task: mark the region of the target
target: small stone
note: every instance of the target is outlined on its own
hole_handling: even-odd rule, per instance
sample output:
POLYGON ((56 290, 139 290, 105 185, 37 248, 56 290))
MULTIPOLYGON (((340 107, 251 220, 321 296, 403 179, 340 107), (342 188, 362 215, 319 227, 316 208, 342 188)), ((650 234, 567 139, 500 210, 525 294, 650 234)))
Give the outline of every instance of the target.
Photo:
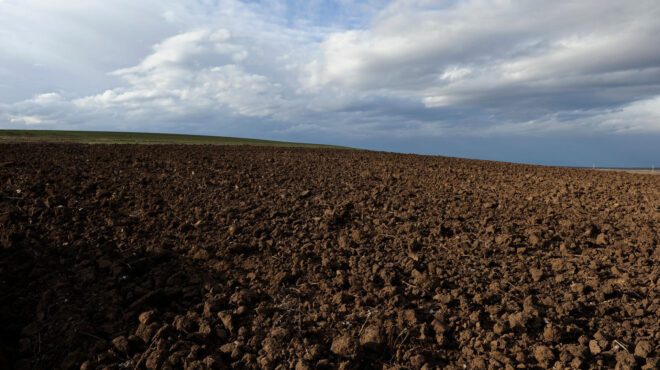
POLYGON ((596 244, 601 245, 605 245, 607 242, 607 236, 603 233, 599 233, 596 239, 596 244))
POLYGON ((598 355, 602 351, 600 346, 596 340, 590 340, 589 342, 589 346, 590 352, 594 355, 598 355))
POLYGON ((634 355, 638 357, 645 358, 649 357, 649 356, 653 351, 653 346, 647 341, 641 341, 639 342, 638 342, 635 348, 634 355))

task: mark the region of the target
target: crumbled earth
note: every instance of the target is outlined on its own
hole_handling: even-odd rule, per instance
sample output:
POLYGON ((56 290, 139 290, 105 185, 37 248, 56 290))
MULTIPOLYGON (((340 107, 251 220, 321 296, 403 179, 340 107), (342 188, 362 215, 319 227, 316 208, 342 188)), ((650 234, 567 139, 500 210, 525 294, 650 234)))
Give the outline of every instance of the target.
POLYGON ((198 146, 143 146, 52 144, 0 144, 0 368, 32 369, 53 368, 107 369, 337 368, 416 369, 453 368, 658 368, 660 353, 660 176, 522 165, 472 160, 347 150, 198 146))

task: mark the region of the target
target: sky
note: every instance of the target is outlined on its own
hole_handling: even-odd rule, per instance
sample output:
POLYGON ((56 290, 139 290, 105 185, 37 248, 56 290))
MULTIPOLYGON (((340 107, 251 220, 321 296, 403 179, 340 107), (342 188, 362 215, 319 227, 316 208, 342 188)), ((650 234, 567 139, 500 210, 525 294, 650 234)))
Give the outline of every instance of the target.
POLYGON ((582 0, 578 1, 504 0, 240 0, 0 0, 0 128, 133 131, 201 134, 334 144, 368 149, 554 165, 640 167, 660 167, 660 1, 582 0))

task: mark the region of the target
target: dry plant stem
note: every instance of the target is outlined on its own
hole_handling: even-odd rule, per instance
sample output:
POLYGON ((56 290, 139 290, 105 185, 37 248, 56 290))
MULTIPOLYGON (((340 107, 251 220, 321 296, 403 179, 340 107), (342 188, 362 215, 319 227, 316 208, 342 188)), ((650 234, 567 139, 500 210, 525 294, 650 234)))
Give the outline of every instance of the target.
POLYGON ((364 328, 369 320, 371 316, 371 311, 368 311, 367 316, 365 319, 365 320, 358 333, 358 337, 361 336, 362 333, 364 328))
POLYGON ((86 332, 81 331, 80 334, 90 337, 94 339, 100 340, 104 340, 103 339, 93 334, 86 332))
POLYGON ((612 341, 623 349, 628 353, 629 353, 629 352, 626 346, 621 343, 620 341, 616 340, 612 341))

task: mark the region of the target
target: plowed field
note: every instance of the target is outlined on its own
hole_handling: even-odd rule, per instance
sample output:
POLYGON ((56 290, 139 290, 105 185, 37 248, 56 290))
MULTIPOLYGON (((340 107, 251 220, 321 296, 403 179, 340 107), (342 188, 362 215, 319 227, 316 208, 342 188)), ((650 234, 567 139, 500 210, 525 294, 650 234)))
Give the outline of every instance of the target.
POLYGON ((0 159, 0 368, 136 368, 191 369, 214 368, 411 368, 634 368, 657 369, 660 356, 660 176, 533 166, 447 158, 346 150, 248 147, 178 146, 126 146, 63 144, 1 144, 0 159))

